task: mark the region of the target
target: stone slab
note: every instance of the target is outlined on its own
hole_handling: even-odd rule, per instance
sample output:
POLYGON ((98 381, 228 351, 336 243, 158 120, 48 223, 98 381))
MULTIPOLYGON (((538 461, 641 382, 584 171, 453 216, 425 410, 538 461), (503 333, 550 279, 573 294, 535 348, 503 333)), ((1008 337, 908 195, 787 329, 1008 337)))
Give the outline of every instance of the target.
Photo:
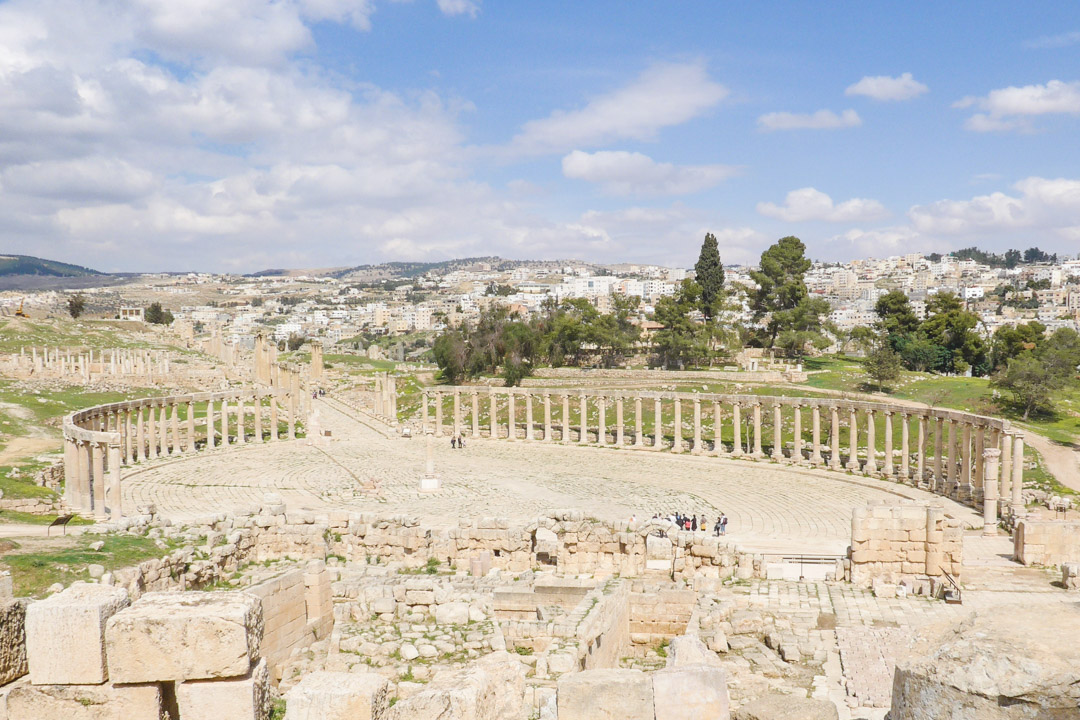
POLYGON ((104 638, 107 622, 118 612, 129 605, 126 589, 111 586, 83 583, 75 583, 63 591, 43 600, 30 604, 26 613, 26 633, 27 655, 31 682, 36 685, 65 685, 100 684, 109 679, 104 638))
POLYGON ((162 697, 160 686, 156 684, 116 686, 107 683, 99 685, 21 685, 12 689, 7 696, 7 720, 164 720, 162 697))
POLYGON ((566 675, 560 678, 557 687, 557 704, 559 720, 654 720, 653 686, 650 676, 638 670, 608 669, 597 669, 566 675))
POLYGON ((4 685, 28 673, 25 632, 25 618, 28 600, 24 599, 0 600, 0 685, 4 685))
POLYGON ((260 601, 253 596, 234 592, 156 592, 146 594, 133 604, 110 619, 105 632, 110 676, 114 682, 128 683, 227 678, 245 676, 259 656, 262 631, 262 614, 260 601))
POLYGON ((262 659, 251 671, 247 677, 215 680, 191 680, 176 685, 176 697, 180 720, 268 720, 270 712, 269 676, 266 660, 262 659))
POLYGON ((389 682, 379 675, 320 671, 307 675, 286 694, 286 711, 285 720, 381 720, 389 707, 389 682))
POLYGON ((654 713, 655 720, 729 720, 729 701, 727 689, 727 674, 723 668, 712 665, 681 665, 660 670, 652 674, 654 713))

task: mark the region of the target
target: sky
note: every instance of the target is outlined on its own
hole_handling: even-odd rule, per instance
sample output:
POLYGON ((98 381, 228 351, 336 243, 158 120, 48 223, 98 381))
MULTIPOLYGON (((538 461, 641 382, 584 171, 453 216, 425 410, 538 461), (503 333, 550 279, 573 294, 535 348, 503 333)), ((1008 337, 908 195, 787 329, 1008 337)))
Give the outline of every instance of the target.
POLYGON ((994 251, 1035 246, 1070 255, 1080 253, 1080 4, 1069 2, 680 2, 432 0, 9 0, 0 2, 0 252, 35 255, 111 271, 255 271, 268 268, 316 268, 482 256, 692 265, 706 231, 716 234, 725 264, 751 264, 777 238, 796 234, 814 259, 836 261, 977 246, 994 251))

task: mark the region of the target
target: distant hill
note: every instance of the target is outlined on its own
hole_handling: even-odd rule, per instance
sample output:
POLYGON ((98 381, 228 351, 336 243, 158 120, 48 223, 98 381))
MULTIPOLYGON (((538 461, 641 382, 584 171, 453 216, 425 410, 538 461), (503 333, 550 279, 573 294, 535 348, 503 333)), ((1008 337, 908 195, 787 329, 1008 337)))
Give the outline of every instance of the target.
POLYGON ((85 267, 23 255, 0 255, 0 277, 17 276, 72 277, 100 276, 105 274, 85 267))

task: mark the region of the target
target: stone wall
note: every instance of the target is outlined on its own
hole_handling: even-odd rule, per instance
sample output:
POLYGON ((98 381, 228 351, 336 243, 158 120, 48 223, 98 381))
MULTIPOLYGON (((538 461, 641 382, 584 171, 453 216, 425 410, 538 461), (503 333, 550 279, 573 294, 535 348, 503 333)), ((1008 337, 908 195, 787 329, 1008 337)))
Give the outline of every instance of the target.
POLYGON ((1026 565, 1058 566, 1063 564, 1080 562, 1080 522, 1064 522, 1021 520, 1014 533, 1014 556, 1016 560, 1026 565))
POLYGON ((959 521, 946 516, 942 507, 906 503, 902 504, 873 504, 853 510, 852 525, 852 544, 849 550, 848 580, 859 585, 870 585, 875 579, 896 584, 903 579, 938 578, 944 571, 959 579, 962 559, 962 529, 959 521))
MULTIPOLYGON (((535 378, 569 379, 587 381, 591 379, 618 379, 656 382, 719 381, 768 383, 783 382, 806 382, 807 373, 794 367, 784 370, 743 371, 739 370, 706 370, 694 371, 603 369, 584 370, 579 368, 562 367, 560 368, 538 368, 534 374, 535 378)), ((528 384, 528 378, 524 384, 528 384)))
POLYGON ((635 644, 652 644, 671 637, 685 633, 697 602, 697 593, 693 590, 667 589, 635 593, 631 596, 629 622, 630 637, 635 644))
POLYGON ((27 670, 25 634, 25 616, 28 600, 7 598, 8 599, 0 599, 0 685, 6 684, 26 674, 27 670))
POLYGON ((35 498, 4 498, 0 500, 0 510, 14 511, 40 515, 55 514, 60 512, 62 505, 59 499, 35 498))

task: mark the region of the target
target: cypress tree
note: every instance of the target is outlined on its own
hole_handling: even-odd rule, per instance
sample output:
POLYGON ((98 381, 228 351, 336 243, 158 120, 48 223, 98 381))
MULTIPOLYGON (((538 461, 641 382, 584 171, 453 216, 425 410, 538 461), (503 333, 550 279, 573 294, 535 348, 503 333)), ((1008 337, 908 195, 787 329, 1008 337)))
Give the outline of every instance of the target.
POLYGON ((695 265, 696 281, 702 290, 701 300, 702 304, 701 309, 706 318, 712 319, 721 298, 725 276, 719 253, 717 240, 712 233, 707 233, 701 247, 698 261, 695 265))

